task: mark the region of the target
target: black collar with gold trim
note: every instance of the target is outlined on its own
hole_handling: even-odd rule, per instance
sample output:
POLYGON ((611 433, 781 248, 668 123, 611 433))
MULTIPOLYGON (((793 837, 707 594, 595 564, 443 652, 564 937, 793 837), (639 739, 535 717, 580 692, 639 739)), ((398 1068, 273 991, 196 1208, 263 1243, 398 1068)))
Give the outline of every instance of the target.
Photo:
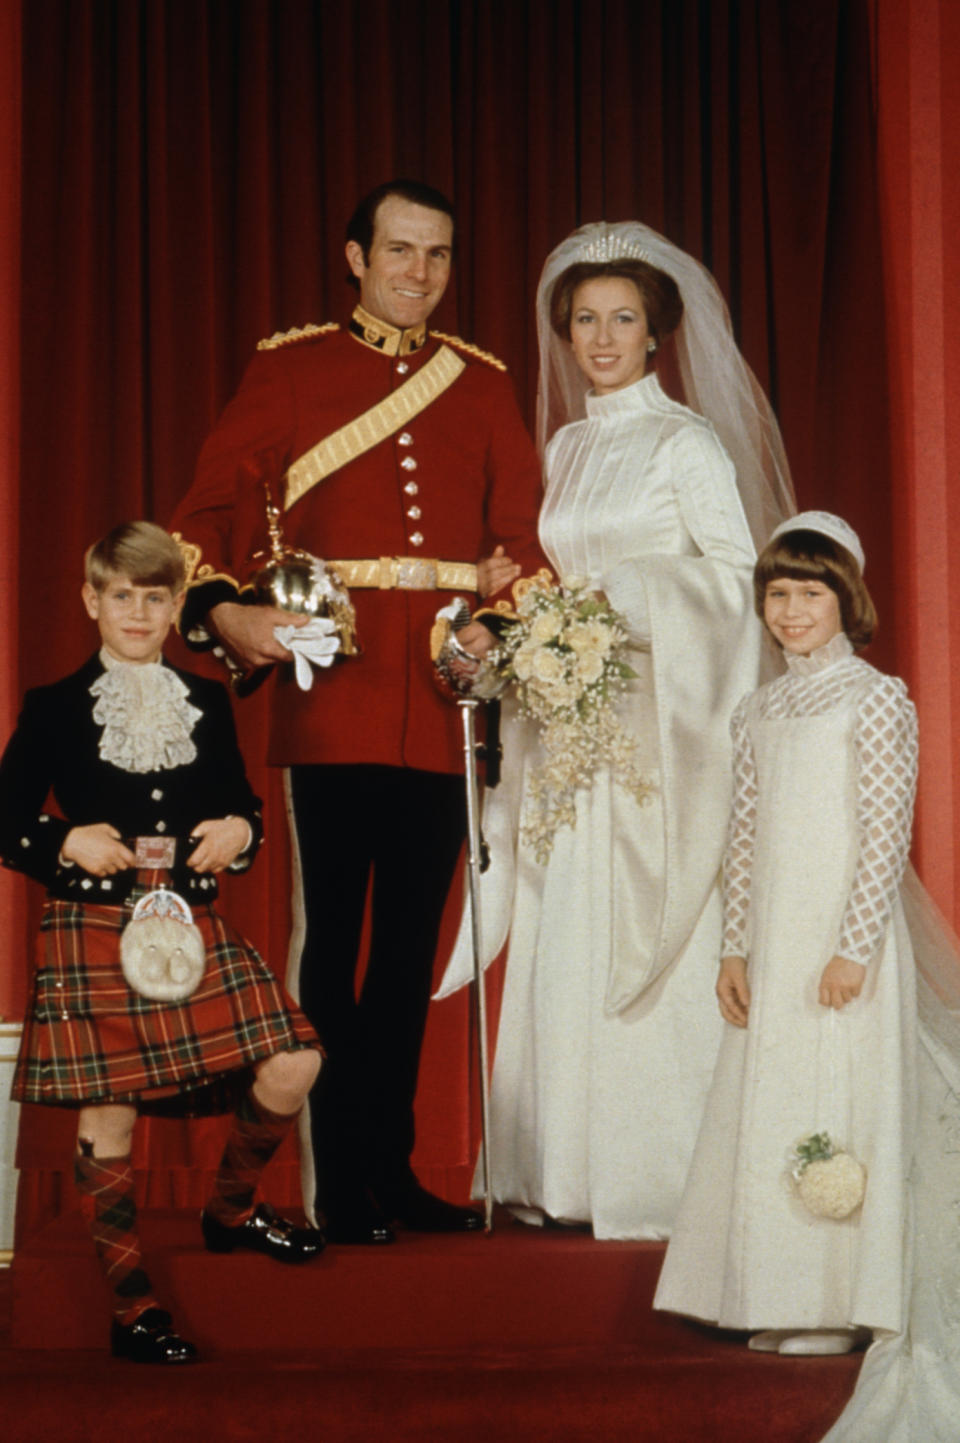
POLYGON ((426 324, 401 330, 374 316, 358 305, 353 312, 348 328, 351 334, 363 344, 388 356, 402 356, 416 352, 424 346, 428 338, 426 324))

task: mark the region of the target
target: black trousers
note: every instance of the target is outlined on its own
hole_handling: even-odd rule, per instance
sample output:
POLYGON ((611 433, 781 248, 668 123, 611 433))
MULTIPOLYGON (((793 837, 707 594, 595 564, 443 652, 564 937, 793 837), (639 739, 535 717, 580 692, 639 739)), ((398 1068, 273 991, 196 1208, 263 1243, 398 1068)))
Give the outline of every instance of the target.
POLYGON ((409 1177, 409 1159, 414 1143, 413 1106, 440 922, 465 831, 465 797, 462 777, 386 766, 360 764, 292 767, 291 776, 294 815, 300 851, 306 915, 306 938, 300 966, 300 1004, 324 1044, 328 1057, 310 1099, 319 1206, 325 1210, 348 1207, 367 1186, 386 1197, 409 1177), (365 975, 358 993, 359 951, 367 891, 371 886, 371 935, 365 975))

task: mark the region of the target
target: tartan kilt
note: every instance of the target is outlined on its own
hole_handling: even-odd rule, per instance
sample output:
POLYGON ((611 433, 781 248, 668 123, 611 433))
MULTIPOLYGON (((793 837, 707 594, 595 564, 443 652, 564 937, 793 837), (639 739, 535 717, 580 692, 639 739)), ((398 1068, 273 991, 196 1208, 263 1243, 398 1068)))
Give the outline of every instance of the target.
POLYGON ((209 905, 191 909, 206 947, 206 970, 197 990, 181 1002, 153 1001, 133 991, 125 981, 120 962, 120 936, 131 914, 130 907, 83 904, 47 898, 37 944, 37 967, 11 1092, 14 1101, 71 1106, 102 1103, 146 1104, 182 1096, 185 1111, 221 1111, 235 1101, 220 1086, 227 1076, 281 1051, 321 1047, 312 1027, 251 946, 209 905), (190 1105, 189 1096, 205 1093, 209 1099, 200 1109, 190 1105))

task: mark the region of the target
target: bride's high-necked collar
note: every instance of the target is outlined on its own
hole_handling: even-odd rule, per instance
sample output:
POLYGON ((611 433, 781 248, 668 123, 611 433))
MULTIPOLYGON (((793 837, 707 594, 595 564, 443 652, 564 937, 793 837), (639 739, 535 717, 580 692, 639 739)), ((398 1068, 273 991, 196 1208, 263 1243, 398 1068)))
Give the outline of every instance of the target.
POLYGON ((604 417, 634 411, 641 407, 647 407, 663 402, 669 403, 669 399, 660 384, 656 371, 651 371, 647 375, 628 385, 602 395, 592 390, 588 391, 585 400, 587 417, 604 417))
POLYGON ((848 660, 854 656, 854 648, 845 633, 839 632, 828 641, 805 656, 784 652, 788 671, 794 675, 812 675, 817 674, 848 660))

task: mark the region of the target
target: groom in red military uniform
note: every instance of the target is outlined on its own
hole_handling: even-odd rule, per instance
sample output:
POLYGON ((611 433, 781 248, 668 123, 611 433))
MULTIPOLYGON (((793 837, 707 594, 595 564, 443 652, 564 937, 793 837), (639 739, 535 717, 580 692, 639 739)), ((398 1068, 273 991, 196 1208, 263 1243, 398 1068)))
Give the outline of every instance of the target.
MULTIPOLYGON (((347 326, 311 326, 262 341, 235 395, 201 452, 194 483, 174 518, 192 572, 182 630, 191 646, 220 645, 246 668, 282 663, 276 669, 268 760, 289 768, 306 925, 299 975, 299 1002, 323 1040, 328 1059, 310 1102, 318 1204, 333 1242, 389 1242, 394 1222, 423 1231, 457 1231, 481 1226, 480 1214, 430 1195, 411 1172, 414 1094, 440 920, 465 828, 459 719, 434 686, 429 638, 438 608, 477 587, 492 592, 491 607, 509 605, 509 583, 544 564, 535 538, 541 473, 501 362, 458 339, 426 330, 449 279, 453 242, 453 212, 444 195, 418 183, 399 181, 380 187, 361 202, 347 228, 346 257, 361 298, 347 326), (286 542, 325 559, 352 593, 360 653, 318 673, 310 691, 300 690, 274 627, 305 620, 251 601, 247 582, 267 541, 264 482, 281 508, 286 542), (372 931, 363 986, 356 997, 355 984, 365 900, 372 879, 372 931)), ((457 637, 478 655, 493 643, 487 625, 475 618, 457 637)))

